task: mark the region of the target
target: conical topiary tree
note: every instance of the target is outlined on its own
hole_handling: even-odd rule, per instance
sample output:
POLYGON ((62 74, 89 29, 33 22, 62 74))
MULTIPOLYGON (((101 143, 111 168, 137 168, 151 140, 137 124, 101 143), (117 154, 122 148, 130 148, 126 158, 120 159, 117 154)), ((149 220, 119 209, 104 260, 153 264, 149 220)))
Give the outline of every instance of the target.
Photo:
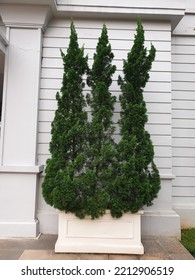
POLYGON ((104 23, 102 30, 102 32, 97 45, 92 68, 88 73, 87 84, 91 88, 91 92, 87 97, 88 104, 91 109, 92 119, 89 126, 88 143, 88 160, 86 170, 86 178, 93 178, 93 180, 88 180, 88 189, 85 193, 85 214, 91 215, 92 218, 97 218, 104 213, 108 206, 109 200, 108 185, 113 178, 112 175, 112 163, 114 156, 115 146, 113 138, 112 138, 114 130, 112 119, 116 98, 112 96, 109 88, 112 82, 112 76, 117 68, 112 63, 114 56, 111 50, 111 46, 109 43, 106 25, 104 23))
POLYGON ((83 206, 82 188, 83 182, 83 170, 86 160, 86 137, 88 124, 87 119, 87 114, 85 110, 86 103, 83 94, 83 89, 84 85, 82 77, 88 68, 87 62, 88 58, 84 56, 84 52, 83 48, 79 48, 76 30, 73 23, 71 23, 70 31, 71 30, 69 46, 65 55, 61 50, 61 55, 63 60, 64 70, 62 85, 60 93, 58 92, 56 96, 57 102, 57 108, 53 122, 51 131, 52 137, 50 144, 50 148, 51 158, 47 162, 45 171, 46 175, 42 187, 43 196, 46 202, 51 205, 60 210, 64 210, 68 212, 72 212, 79 215, 80 211, 83 206))
POLYGON ((128 54, 123 66, 124 77, 123 78, 119 76, 118 83, 120 86, 122 94, 120 95, 121 111, 119 124, 120 128, 121 139, 117 146, 117 163, 115 167, 116 173, 116 177, 110 190, 111 199, 110 204, 111 214, 116 217, 120 217, 123 212, 136 212, 145 205, 149 206, 157 195, 160 188, 160 179, 158 170, 153 160, 154 156, 154 151, 152 142, 149 134, 145 129, 145 125, 147 121, 147 110, 143 95, 143 90, 149 78, 149 71, 154 60, 156 50, 152 44, 148 54, 146 49, 144 46, 144 30, 140 20, 138 20, 136 33, 133 46, 131 50, 128 54))

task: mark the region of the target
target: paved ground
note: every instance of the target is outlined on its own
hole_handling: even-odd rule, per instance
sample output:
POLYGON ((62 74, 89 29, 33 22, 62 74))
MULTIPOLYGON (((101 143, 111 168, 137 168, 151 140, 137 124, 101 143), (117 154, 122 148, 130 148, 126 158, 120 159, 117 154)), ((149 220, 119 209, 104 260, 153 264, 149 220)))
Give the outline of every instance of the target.
POLYGON ((190 253, 186 250, 176 238, 172 237, 147 237, 143 238, 142 242, 144 246, 145 251, 144 255, 126 255, 104 254, 64 254, 60 253, 56 254, 54 251, 54 247, 57 237, 56 235, 42 235, 37 239, 22 239, 18 238, 12 239, 0 239, 0 260, 66 260, 140 260, 138 259, 145 260, 194 260, 190 253))

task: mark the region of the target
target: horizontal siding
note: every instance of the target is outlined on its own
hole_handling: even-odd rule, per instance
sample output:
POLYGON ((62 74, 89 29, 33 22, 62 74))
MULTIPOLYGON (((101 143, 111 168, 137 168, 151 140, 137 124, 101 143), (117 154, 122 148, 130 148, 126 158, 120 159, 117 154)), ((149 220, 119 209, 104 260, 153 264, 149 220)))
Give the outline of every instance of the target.
MULTIPOLYGON (((148 119, 148 124, 154 124, 165 125, 169 125, 170 115, 171 114, 155 114, 151 113, 153 114, 149 114, 148 119), (160 120, 159 122, 158 118, 159 116, 160 120)), ((42 122, 47 121, 51 122, 54 118, 55 111, 45 110, 40 110, 40 112, 39 117, 42 122)), ((115 113, 113 117, 113 122, 116 124, 120 116, 120 113, 115 113)), ((90 122, 91 115, 89 115, 89 120, 90 122)), ((160 142, 160 139, 159 140, 160 142)))
MULTIPOLYGON (((171 157, 171 62, 171 38, 170 25, 167 23, 158 23, 144 22, 146 45, 149 49, 152 42, 157 50, 155 62, 153 64, 150 74, 150 80, 144 90, 145 99, 147 103, 148 115, 148 123, 145 128, 150 132, 155 148, 155 161, 162 174, 170 174, 172 162, 171 157)), ((44 35, 43 42, 41 81, 39 108, 39 113, 38 158, 40 164, 45 164, 46 160, 50 157, 49 148, 51 125, 57 105, 55 100, 56 92, 60 90, 63 72, 63 65, 60 53, 60 47, 65 53, 68 47, 70 30, 69 29, 70 22, 63 19, 56 19, 51 21, 44 35)), ((118 22, 110 20, 106 22, 109 38, 114 56, 113 64, 117 65, 117 70, 113 77, 113 82, 111 88, 112 94, 118 98, 120 94, 120 89, 117 83, 118 75, 122 75, 123 61, 126 57, 128 52, 132 46, 136 27, 136 22, 118 22)), ((99 35, 100 37, 103 22, 98 20, 74 20, 75 25, 78 35, 79 46, 84 45, 85 53, 89 58, 89 65, 91 66, 93 62, 93 56, 99 35)), ((113 119, 115 124, 120 116, 120 106, 118 101, 115 106, 115 113, 113 119)), ((119 127, 115 132, 115 139, 119 142, 119 127)), ((89 91, 87 85, 84 90, 84 95, 89 91)), ((90 115, 88 106, 86 109, 90 115)))
MULTIPOLYGON (((63 75, 63 69, 61 68, 44 68, 43 70, 42 68, 41 78, 44 79, 60 79, 60 82, 63 75)), ((153 82, 157 81, 162 82, 166 82, 170 83, 171 75, 169 72, 159 72, 161 73, 155 72, 151 72, 150 75, 150 81, 153 82)), ((116 88, 116 84, 119 75, 121 75, 121 71, 118 70, 114 73, 113 78, 114 88, 116 88)))
POLYGON ((195 69, 194 65, 195 61, 195 37, 179 36, 174 36, 172 40, 172 117, 173 126, 172 130, 173 142, 173 172, 176 176, 176 178, 173 182, 173 202, 176 209, 181 208, 185 205, 185 209, 193 204, 195 205, 195 69))
MULTIPOLYGON (((170 92, 171 88, 171 83, 169 82, 159 82, 156 81, 152 82, 148 82, 145 88, 146 91, 153 92, 170 92)), ((41 89, 48 89, 59 90, 61 86, 61 79, 46 79, 42 78, 41 81, 41 89)), ((117 81, 113 81, 112 85, 110 86, 110 90, 113 92, 119 93, 119 86, 117 85, 117 81)), ((87 86, 86 89, 87 91, 87 86)))
MULTIPOLYGON (((60 54, 56 55, 56 50, 52 50, 48 48, 46 50, 45 48, 43 52, 42 65, 43 69, 47 68, 51 69, 53 68, 62 69, 63 67, 62 58, 61 60, 60 54)), ((169 61, 161 60, 160 60, 161 58, 160 57, 158 62, 156 59, 153 63, 152 67, 152 71, 159 72, 159 73, 170 72, 171 70, 170 59, 169 61)), ((117 69, 121 71, 123 67, 123 61, 121 60, 116 60, 116 55, 114 61, 117 68, 117 69)), ((92 59, 89 59, 89 65, 93 63, 92 59)))

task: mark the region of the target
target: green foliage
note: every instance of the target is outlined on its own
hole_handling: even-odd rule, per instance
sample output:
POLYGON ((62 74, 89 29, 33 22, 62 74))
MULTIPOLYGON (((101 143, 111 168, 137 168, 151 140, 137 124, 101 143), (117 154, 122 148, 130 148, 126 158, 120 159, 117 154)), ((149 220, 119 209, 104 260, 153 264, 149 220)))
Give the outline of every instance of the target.
POLYGON ((87 83, 91 89, 91 93, 87 97, 88 104, 91 108, 92 119, 89 127, 88 142, 89 146, 87 151, 88 155, 88 160, 86 170, 93 179, 94 180, 89 181, 89 188, 86 200, 86 214, 90 214, 94 218, 101 216, 108 207, 109 198, 108 187, 109 182, 113 179, 112 174, 112 164, 114 156, 115 146, 114 141, 112 137, 114 130, 112 122, 112 118, 114 110, 115 97, 112 96, 109 88, 112 82, 112 76, 117 68, 112 65, 113 54, 108 39, 107 29, 104 24, 96 49, 96 53, 94 55, 94 61, 91 69, 88 74, 87 83))
POLYGON ((113 139, 114 127, 112 119, 116 100, 109 90, 116 67, 111 63, 114 57, 108 38, 107 29, 104 24, 96 49, 92 70, 88 69, 88 58, 84 56, 84 48, 79 48, 76 30, 72 22, 70 40, 66 55, 61 51, 64 67, 64 71, 61 91, 56 94, 57 108, 52 124, 50 148, 51 158, 47 160, 46 169, 46 175, 42 187, 43 197, 47 203, 60 210, 73 213, 82 219, 88 214, 93 219, 103 215, 106 209, 110 209, 113 217, 120 217, 123 212, 136 212, 145 205, 150 205, 160 189, 160 177, 153 160, 154 152, 149 133, 144 129, 147 121, 147 111, 143 96, 143 90, 149 78, 149 74, 155 55, 155 49, 152 45, 149 54, 144 46, 144 31, 140 21, 138 21, 137 32, 132 50, 128 54, 123 66, 124 77, 119 77, 118 82, 122 92, 120 96, 121 110, 121 117, 119 122, 121 139, 117 145, 113 139), (87 72, 87 83, 91 91, 85 99, 83 93, 84 84, 82 76, 87 72), (91 122, 89 122, 85 108, 87 104, 91 107, 91 122))
POLYGON ((88 69, 87 62, 87 57, 83 57, 83 49, 78 48, 77 35, 72 22, 71 27, 70 41, 66 56, 61 50, 62 57, 64 64, 64 72, 61 92, 56 97, 58 105, 52 125, 52 137, 50 145, 51 158, 47 162, 45 179, 42 186, 43 195, 47 203, 60 210, 75 213, 78 217, 82 218, 89 214, 92 218, 97 218, 104 213, 107 208, 109 199, 109 195, 106 189, 107 182, 110 178, 114 146, 114 142, 112 136, 114 129, 112 125, 112 117, 114 109, 115 98, 110 95, 109 87, 112 82, 112 76, 115 71, 115 66, 111 65, 113 55, 108 39, 107 30, 104 24, 101 36, 99 39, 96 51, 94 55, 94 62, 91 70, 88 69), (82 77, 86 71, 88 74, 87 82, 91 89, 91 93, 87 98, 88 103, 91 107, 92 113, 92 120, 89 124, 85 110, 86 103, 82 91, 84 85, 82 77))
POLYGON ((51 159, 48 159, 46 169, 46 175, 42 187, 43 196, 47 203, 61 210, 80 212, 83 206, 83 202, 80 189, 84 180, 83 170, 86 160, 86 138, 88 126, 87 118, 87 114, 84 109, 86 104, 83 94, 83 89, 84 85, 82 77, 88 68, 87 62, 88 58, 84 56, 84 52, 83 48, 79 48, 76 30, 73 23, 71 23, 71 28, 70 40, 66 55, 61 50, 61 55, 63 60, 64 72, 61 91, 56 94, 57 108, 54 119, 52 123, 52 128, 51 132, 52 136, 50 147, 51 159))
POLYGON ((181 232, 181 242, 184 247, 191 253, 194 258, 195 258, 195 228, 190 228, 188 229, 183 229, 181 232))
POLYGON ((155 49, 152 44, 148 54, 146 49, 144 46, 144 30, 140 21, 138 19, 137 26, 137 31, 132 49, 128 54, 123 67, 124 77, 119 76, 118 83, 120 86, 122 94, 120 95, 121 111, 121 117, 119 122, 120 128, 121 139, 117 146, 118 153, 116 167, 115 165, 116 177, 111 187, 110 194, 111 196, 110 207, 112 215, 116 217, 121 217, 122 213, 127 211, 136 212, 145 205, 149 206, 157 195, 160 188, 160 177, 156 166, 153 160, 154 154, 153 145, 149 134, 145 129, 145 125, 147 121, 147 111, 145 102, 143 96, 143 90, 149 78, 149 70, 151 69, 152 63, 155 57, 155 49))

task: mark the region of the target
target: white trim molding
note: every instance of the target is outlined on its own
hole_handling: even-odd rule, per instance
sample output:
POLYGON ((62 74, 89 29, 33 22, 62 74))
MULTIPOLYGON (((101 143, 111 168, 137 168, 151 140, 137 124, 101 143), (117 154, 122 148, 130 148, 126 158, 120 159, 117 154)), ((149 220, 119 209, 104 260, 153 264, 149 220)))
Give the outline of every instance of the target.
MULTIPOLYGON (((115 0, 108 0, 105 2, 97 0, 68 0, 70 1, 62 0, 2 0, 1 10, 5 4, 11 4, 16 5, 16 9, 22 8, 21 12, 24 19, 24 14, 26 18, 28 18, 27 14, 23 13, 22 9, 26 8, 28 9, 29 5, 32 5, 32 9, 38 8, 39 9, 45 7, 49 8, 50 12, 50 16, 46 18, 48 18, 52 16, 58 16, 77 17, 94 18, 94 16, 102 18, 129 19, 127 18, 135 19, 139 16, 143 19, 163 21, 171 21, 172 30, 176 27, 184 15, 186 10, 186 0, 163 0, 165 1, 157 0, 136 0, 138 1, 130 0, 125 0, 121 1, 115 0), (22 7, 23 4, 26 4, 22 7)), ((19 24, 21 20, 21 17, 19 17, 19 21, 17 20, 14 24, 19 24)), ((11 24, 8 20, 6 24, 11 24)), ((7 5, 7 7, 11 7, 11 5, 7 5)), ((13 13, 14 19, 15 17, 13 13)))
POLYGON ((0 173, 23 173, 38 174, 42 172, 43 170, 43 165, 39 165, 35 166, 0 166, 0 173))
POLYGON ((97 0, 86 0, 81 2, 80 0, 72 0, 68 1, 64 0, 57 0, 57 9, 58 13, 64 13, 68 15, 73 17, 75 16, 94 17, 94 15, 101 17, 118 18, 136 18, 139 16, 144 19, 155 20, 163 20, 170 21, 173 29, 174 29, 184 15, 186 7, 186 0, 171 0, 173 1, 166 0, 162 1, 154 0, 147 0, 149 1, 141 0, 134 1, 132 0, 125 0, 121 1, 115 0, 108 0, 105 2, 97 0))
POLYGON ((49 6, 39 6, 31 5, 33 6, 25 5, 0 5, 1 12, 1 16, 4 24, 7 27, 36 28, 40 28, 44 30, 46 29, 46 27, 52 16, 52 14, 51 10, 49 6))

